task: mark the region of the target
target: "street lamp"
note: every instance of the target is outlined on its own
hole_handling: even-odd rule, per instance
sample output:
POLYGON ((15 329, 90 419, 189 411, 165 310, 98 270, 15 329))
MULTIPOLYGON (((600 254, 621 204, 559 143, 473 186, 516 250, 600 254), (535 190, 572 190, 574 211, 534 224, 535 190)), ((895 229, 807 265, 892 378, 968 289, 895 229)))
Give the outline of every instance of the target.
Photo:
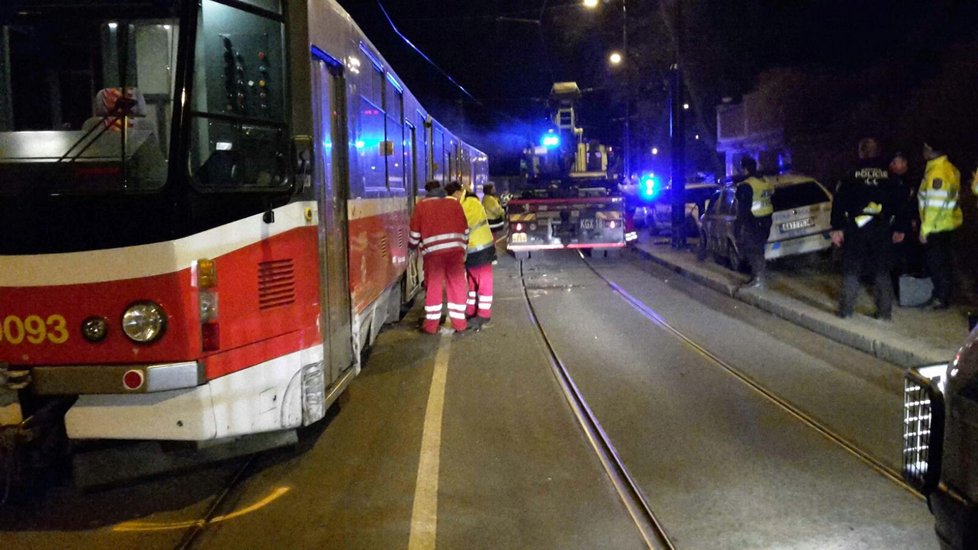
MULTIPOLYGON (((624 156, 623 160, 624 176, 627 180, 631 174, 630 159, 630 107, 631 89, 628 80, 628 74, 626 71, 625 78, 625 108, 624 131, 624 156)), ((613 53, 609 60, 614 65, 619 65, 628 54, 627 11, 627 0, 621 0, 622 26, 622 50, 621 54, 613 53), (618 61, 614 60, 617 54, 618 61)), ((596 9, 600 0, 583 0, 583 7, 590 9, 596 9)), ((605 0, 606 4, 612 0, 605 0)))
POLYGON ((609 62, 614 65, 618 65, 622 62, 623 58, 621 53, 617 52, 612 52, 609 57, 609 62))

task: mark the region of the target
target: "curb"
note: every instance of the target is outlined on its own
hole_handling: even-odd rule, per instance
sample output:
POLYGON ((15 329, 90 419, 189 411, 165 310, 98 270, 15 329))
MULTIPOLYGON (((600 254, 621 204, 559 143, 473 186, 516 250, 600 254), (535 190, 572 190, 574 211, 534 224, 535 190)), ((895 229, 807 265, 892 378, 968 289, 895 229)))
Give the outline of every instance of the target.
POLYGON ((833 340, 904 368, 916 367, 925 364, 945 363, 951 359, 944 352, 919 345, 896 345, 891 342, 854 331, 844 320, 837 319, 834 314, 815 309, 789 297, 779 296, 776 300, 750 289, 741 289, 739 284, 718 280, 670 261, 642 248, 633 246, 633 252, 692 281, 774 315, 833 340))

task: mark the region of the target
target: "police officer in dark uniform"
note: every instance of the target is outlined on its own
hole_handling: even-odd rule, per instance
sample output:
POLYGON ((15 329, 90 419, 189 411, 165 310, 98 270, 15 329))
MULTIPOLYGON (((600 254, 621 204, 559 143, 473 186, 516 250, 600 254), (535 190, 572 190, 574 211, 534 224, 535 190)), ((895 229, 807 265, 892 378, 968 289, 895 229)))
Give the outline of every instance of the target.
POLYGON ((757 176, 756 160, 746 156, 740 160, 742 175, 736 186, 736 196, 738 208, 736 215, 734 231, 741 252, 751 266, 752 278, 747 285, 756 288, 766 285, 765 270, 766 272, 765 246, 769 237, 772 224, 773 207, 771 199, 774 193, 773 186, 765 180, 757 176))
POLYGON ((873 277, 878 320, 891 320, 894 292, 890 274, 893 244, 902 241, 907 230, 903 197, 897 183, 889 177, 886 161, 881 157, 879 143, 874 138, 864 138, 858 144, 859 162, 840 183, 834 196, 831 217, 831 236, 833 244, 843 250, 843 276, 838 315, 844 319, 852 315, 859 287, 859 278, 864 271, 872 272, 873 277))

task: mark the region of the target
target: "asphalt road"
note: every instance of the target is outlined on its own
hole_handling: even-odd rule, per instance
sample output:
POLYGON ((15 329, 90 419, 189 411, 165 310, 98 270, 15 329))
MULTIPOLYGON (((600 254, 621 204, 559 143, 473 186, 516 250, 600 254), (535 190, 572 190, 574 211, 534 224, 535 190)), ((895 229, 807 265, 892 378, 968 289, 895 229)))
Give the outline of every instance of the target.
MULTIPOLYGON (((580 261, 563 255, 539 256, 530 268, 528 284, 538 315, 575 380, 678 548, 936 548, 931 519, 923 502, 748 387, 709 359, 631 307, 580 261)), ((902 411, 900 370, 718 295, 676 279, 673 274, 631 262, 594 260, 596 269, 704 348, 817 419, 884 463, 898 464, 902 411)))
MULTIPOLYGON (((432 541, 442 548, 642 548, 642 540, 558 387, 541 337, 529 318, 517 263, 506 257, 497 266, 493 324, 483 332, 459 337, 423 337, 417 333, 418 309, 382 335, 344 401, 323 424, 303 434, 301 446, 257 455, 215 511, 209 509, 246 462, 238 461, 87 494, 61 486, 29 505, 0 509, 0 546, 7 548, 176 548, 191 529, 199 532, 193 548, 429 548, 432 541), (434 520, 419 522, 426 505, 434 520)), ((546 333, 677 548, 937 548, 926 504, 766 399, 628 304, 572 252, 536 256, 525 264, 527 290, 546 333)), ((593 262, 596 269, 707 350, 814 417, 887 465, 899 463, 900 370, 627 257, 593 262)))

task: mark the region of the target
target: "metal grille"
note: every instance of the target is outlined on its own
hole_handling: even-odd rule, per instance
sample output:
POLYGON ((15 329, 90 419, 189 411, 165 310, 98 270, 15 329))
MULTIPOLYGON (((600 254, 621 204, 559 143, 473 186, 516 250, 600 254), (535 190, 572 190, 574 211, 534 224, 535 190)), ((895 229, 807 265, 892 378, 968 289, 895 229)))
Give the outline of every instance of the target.
POLYGON ((380 235, 379 244, 381 256, 386 259, 390 257, 390 249, 388 236, 386 232, 380 235))
POLYGON ((293 259, 259 262, 258 274, 259 306, 261 310, 293 304, 295 300, 295 283, 293 259))
POLYGON ((406 241, 405 236, 406 230, 402 225, 397 228, 397 246, 399 250, 406 248, 406 241))
POLYGON ((908 371, 905 377, 903 444, 903 474, 906 481, 925 494, 932 491, 939 483, 944 423, 944 399, 939 385, 943 377, 943 368, 925 367, 908 371), (933 376, 934 371, 940 371, 939 375, 933 376))

